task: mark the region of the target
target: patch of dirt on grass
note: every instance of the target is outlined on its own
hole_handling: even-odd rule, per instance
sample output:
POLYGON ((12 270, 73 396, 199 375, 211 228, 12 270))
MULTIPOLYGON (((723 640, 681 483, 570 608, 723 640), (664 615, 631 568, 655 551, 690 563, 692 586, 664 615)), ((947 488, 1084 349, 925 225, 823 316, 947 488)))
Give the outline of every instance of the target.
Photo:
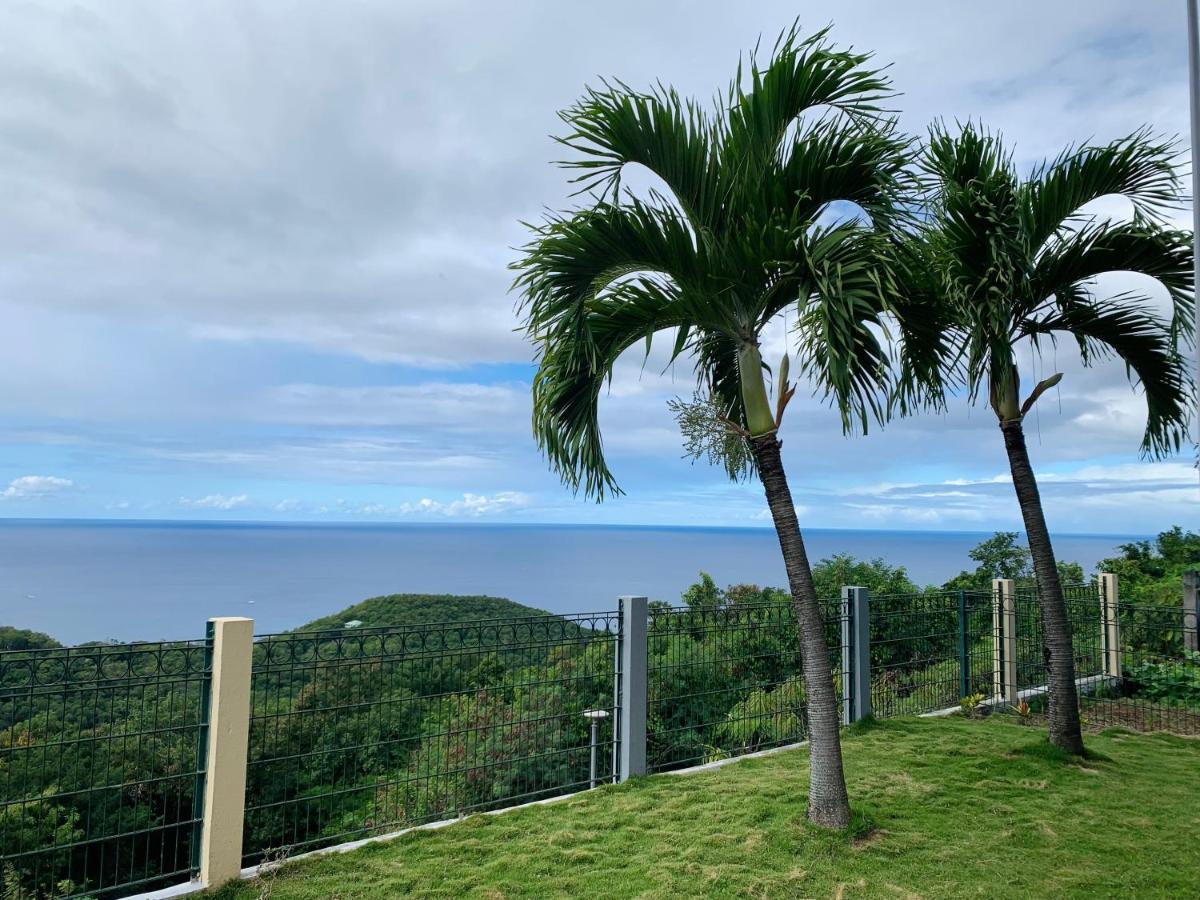
POLYGON ((881 829, 873 829, 868 832, 852 839, 851 844, 851 849, 856 852, 859 852, 870 849, 883 841, 886 835, 885 831, 881 829))
POLYGON ((914 893, 906 888, 893 884, 889 883, 884 886, 889 890, 894 891, 897 895, 904 898, 904 900, 922 900, 921 895, 914 893))
POLYGON ((912 794, 926 794, 937 790, 936 786, 917 781, 907 772, 900 771, 889 776, 884 792, 886 794, 901 792, 912 794))

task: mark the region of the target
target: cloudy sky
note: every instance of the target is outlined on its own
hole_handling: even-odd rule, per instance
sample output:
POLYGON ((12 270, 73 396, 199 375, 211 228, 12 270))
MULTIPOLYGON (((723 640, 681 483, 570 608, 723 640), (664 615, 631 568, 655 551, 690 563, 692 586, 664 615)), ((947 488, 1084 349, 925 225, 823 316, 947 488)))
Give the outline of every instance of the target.
MULTIPOLYGON (((567 187, 555 159, 556 112, 605 75, 642 87, 658 77, 704 99, 729 80, 740 53, 797 17, 813 29, 834 20, 836 39, 878 52, 902 93, 903 127, 919 133, 933 117, 979 117, 1013 141, 1023 165, 1086 138, 1112 139, 1147 123, 1162 133, 1187 135, 1184 1, 1134 5, 1120 0, 1070 3, 698 2, 360 2, 12 2, 0 6, 0 516, 370 521, 447 520, 763 525, 764 506, 756 485, 728 485, 717 471, 685 461, 664 401, 691 391, 690 371, 625 359, 601 410, 614 467, 628 495, 599 507, 570 495, 546 469, 529 434, 530 350, 517 333, 507 269, 528 221, 565 202, 567 187)), ((948 415, 903 421, 867 438, 845 438, 821 403, 796 398, 782 437, 797 502, 810 526, 988 530, 1018 524, 1001 441, 988 411, 957 405, 948 415)), ((1130 533, 1196 521, 1197 477, 1184 458, 1149 464, 1136 457, 1144 413, 1118 365, 1085 372, 1065 349, 1055 363, 1068 377, 1029 420, 1031 451, 1041 471, 1052 526, 1060 531, 1130 533)))

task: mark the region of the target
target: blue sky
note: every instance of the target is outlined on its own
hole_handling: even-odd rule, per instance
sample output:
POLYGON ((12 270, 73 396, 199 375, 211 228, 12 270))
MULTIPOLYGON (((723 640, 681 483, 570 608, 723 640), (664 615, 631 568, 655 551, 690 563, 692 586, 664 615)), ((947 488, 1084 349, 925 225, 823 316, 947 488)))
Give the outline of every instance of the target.
MULTIPOLYGON (((834 20, 836 40, 875 50, 902 92, 903 127, 919 133, 933 117, 980 118, 1009 137, 1026 165, 1074 141, 1115 138, 1146 124, 1165 134, 1187 134, 1184 4, 1015 4, 761 3, 608 3, 604 17, 582 4, 516 2, 493 8, 458 2, 304 4, 228 2, 8 3, 0 12, 0 304, 5 349, 0 374, 0 516, 369 521, 602 522, 753 526, 767 524, 758 486, 728 484, 717 470, 685 461, 665 401, 692 392, 688 366, 625 358, 601 407, 609 451, 626 495, 600 506, 571 496, 546 469, 529 434, 530 351, 518 334, 506 266, 524 237, 520 223, 566 202, 568 185, 553 166, 556 112, 602 75, 642 86, 659 77, 703 98, 728 81, 740 53, 800 15, 813 28, 834 20)), ((819 401, 798 397, 782 435, 797 504, 809 526, 991 530, 1019 523, 998 431, 986 411, 957 404, 947 415, 900 422, 865 438, 845 438, 819 401)), ((1084 370, 1067 350, 1044 364, 1067 374, 1028 425, 1052 527, 1062 531, 1131 533, 1196 522, 1197 476, 1184 458, 1147 464, 1136 457, 1144 415, 1119 366, 1084 370)))

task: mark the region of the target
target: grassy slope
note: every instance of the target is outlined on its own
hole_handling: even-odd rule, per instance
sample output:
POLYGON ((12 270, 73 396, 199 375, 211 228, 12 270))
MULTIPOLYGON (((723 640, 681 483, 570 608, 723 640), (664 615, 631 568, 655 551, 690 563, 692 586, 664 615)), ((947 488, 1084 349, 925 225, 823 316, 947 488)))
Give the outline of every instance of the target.
POLYGON ((444 830, 418 832, 352 853, 296 864, 263 881, 237 884, 217 893, 222 900, 310 898, 603 896, 610 897, 742 896, 759 897, 977 897, 1200 896, 1200 814, 1193 788, 1200 743, 1170 736, 1112 732, 1088 737, 1096 757, 1082 764, 1054 756, 1038 731, 996 718, 985 721, 896 719, 856 730, 846 737, 847 774, 859 814, 875 828, 854 838, 817 832, 802 823, 807 763, 805 751, 788 752, 690 776, 660 776, 580 795, 556 805, 474 818, 444 830))
POLYGON ((545 611, 525 606, 506 599, 486 596, 432 595, 422 594, 395 594, 368 599, 334 614, 310 622, 297 630, 341 629, 347 621, 360 620, 364 627, 393 626, 439 622, 455 622, 482 619, 549 615, 545 611))

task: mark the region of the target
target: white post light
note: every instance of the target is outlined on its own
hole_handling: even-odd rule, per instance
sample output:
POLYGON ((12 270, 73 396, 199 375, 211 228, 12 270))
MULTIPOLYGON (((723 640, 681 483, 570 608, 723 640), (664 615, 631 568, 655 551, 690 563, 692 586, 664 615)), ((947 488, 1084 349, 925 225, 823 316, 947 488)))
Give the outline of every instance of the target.
POLYGON ((599 724, 602 720, 608 717, 609 713, 606 709, 585 710, 582 715, 590 721, 590 777, 589 788, 596 788, 598 781, 598 771, 599 724))

